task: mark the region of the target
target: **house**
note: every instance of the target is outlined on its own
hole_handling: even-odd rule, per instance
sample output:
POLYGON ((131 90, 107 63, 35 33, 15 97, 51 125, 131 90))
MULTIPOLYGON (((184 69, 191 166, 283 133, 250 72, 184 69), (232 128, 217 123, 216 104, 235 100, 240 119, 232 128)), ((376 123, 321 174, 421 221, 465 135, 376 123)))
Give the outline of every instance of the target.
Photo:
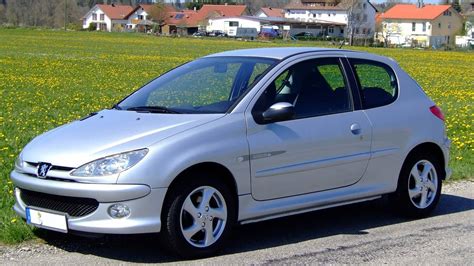
POLYGON ((448 44, 454 44, 454 35, 461 30, 463 23, 463 19, 460 14, 449 5, 424 5, 421 1, 416 4, 398 4, 391 8, 381 15, 382 23, 382 35, 386 42, 397 45, 404 45, 428 47, 428 46, 437 47, 448 44))
POLYGON ((163 29, 163 34, 169 34, 176 33, 184 35, 189 35, 200 30, 205 31, 208 24, 209 19, 212 19, 222 17, 234 17, 247 15, 248 11, 246 5, 203 5, 198 11, 190 10, 186 10, 179 12, 171 13, 163 29))
POLYGON ((267 17, 272 17, 283 18, 284 16, 284 9, 268 7, 263 7, 258 11, 256 12, 255 16, 258 17, 266 18, 267 17))
POLYGON ((83 28, 86 29, 92 27, 97 30, 108 31, 116 30, 119 31, 124 30, 128 22, 126 18, 133 9, 131 6, 114 4, 109 5, 101 4, 97 4, 82 18, 83 22, 83 28))
POLYGON ((197 27, 194 27, 195 23, 194 18, 197 14, 197 11, 193 10, 183 10, 181 11, 169 12, 167 17, 165 21, 165 25, 162 28, 162 33, 166 35, 169 34, 190 35, 197 31, 197 27))
MULTIPOLYGON (((127 25, 127 29, 136 29, 139 31, 145 31, 152 27, 152 26, 156 24, 151 17, 151 13, 154 6, 153 4, 140 4, 131 11, 127 16, 128 21, 127 25)), ((176 9, 172 6, 165 3, 163 10, 164 19, 167 14, 172 12, 176 12, 176 9)))
MULTIPOLYGON (((293 2, 289 4, 284 8, 285 12, 284 14, 285 18, 296 20, 301 22, 324 23, 334 23, 346 25, 339 34, 346 36, 351 36, 357 38, 372 38, 375 31, 375 16, 377 12, 376 8, 371 4, 369 0, 301 0, 298 2, 293 2)), ((333 33, 335 29, 330 29, 331 33, 333 33)))

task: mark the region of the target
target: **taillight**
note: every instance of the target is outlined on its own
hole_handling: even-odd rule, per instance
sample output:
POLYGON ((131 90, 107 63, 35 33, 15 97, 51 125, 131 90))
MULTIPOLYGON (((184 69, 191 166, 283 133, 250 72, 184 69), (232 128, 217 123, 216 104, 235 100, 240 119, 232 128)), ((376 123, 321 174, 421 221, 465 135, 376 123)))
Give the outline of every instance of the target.
POLYGON ((442 111, 438 106, 434 105, 435 106, 431 106, 430 109, 431 113, 443 121, 445 121, 445 117, 443 113, 442 112, 442 111))

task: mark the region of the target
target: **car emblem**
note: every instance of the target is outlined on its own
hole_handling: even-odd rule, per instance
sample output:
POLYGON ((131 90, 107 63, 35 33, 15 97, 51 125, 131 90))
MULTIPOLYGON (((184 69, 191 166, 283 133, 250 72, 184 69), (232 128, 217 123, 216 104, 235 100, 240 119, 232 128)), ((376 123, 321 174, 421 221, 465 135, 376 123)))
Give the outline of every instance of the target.
POLYGON ((53 166, 49 163, 40 163, 38 164, 37 173, 37 177, 42 178, 46 178, 48 172, 51 168, 53 166))

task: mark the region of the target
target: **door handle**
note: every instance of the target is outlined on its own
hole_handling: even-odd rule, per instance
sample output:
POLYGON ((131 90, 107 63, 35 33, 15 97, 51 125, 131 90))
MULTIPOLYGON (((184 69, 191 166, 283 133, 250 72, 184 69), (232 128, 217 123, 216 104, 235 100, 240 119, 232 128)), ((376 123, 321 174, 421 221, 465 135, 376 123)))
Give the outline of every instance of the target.
POLYGON ((350 126, 350 131, 351 129, 352 134, 357 135, 359 135, 361 132, 361 128, 359 124, 355 123, 350 126))

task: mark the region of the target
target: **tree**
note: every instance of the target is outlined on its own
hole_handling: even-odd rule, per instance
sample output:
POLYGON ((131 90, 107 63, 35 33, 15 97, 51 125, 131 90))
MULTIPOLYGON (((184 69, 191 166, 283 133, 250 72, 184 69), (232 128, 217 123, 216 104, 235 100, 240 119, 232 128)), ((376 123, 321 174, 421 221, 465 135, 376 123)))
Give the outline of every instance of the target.
POLYGON ((150 14, 149 14, 153 21, 154 21, 160 25, 160 26, 164 24, 168 14, 167 13, 167 9, 165 4, 160 2, 153 5, 153 6, 150 11, 150 14))
POLYGON ((458 12, 461 12, 461 7, 459 1, 460 0, 453 0, 451 5, 453 8, 454 9, 458 12))

